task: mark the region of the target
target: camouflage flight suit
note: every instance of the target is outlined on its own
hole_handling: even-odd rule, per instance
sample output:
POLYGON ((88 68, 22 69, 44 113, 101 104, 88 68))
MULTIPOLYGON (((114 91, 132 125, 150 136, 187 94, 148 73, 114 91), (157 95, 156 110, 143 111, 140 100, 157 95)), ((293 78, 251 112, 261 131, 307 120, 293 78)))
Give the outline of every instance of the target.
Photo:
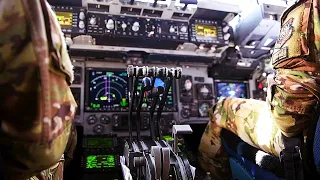
POLYGON ((0 7, 0 119, 1 123, 0 136, 0 151, 1 157, 4 163, 4 174, 11 180, 24 180, 28 179, 51 180, 61 180, 63 173, 63 154, 67 145, 71 132, 75 110, 77 106, 69 87, 73 80, 73 67, 67 52, 65 41, 55 15, 45 0, 0 0, 0 7))
POLYGON ((272 57, 272 65, 276 72, 275 77, 268 77, 269 88, 267 102, 250 99, 227 98, 219 100, 214 108, 210 112, 211 119, 206 128, 199 147, 200 155, 199 159, 201 167, 210 172, 218 179, 230 179, 231 174, 229 166, 228 157, 222 146, 220 136, 222 128, 229 130, 251 145, 268 153, 278 156, 280 152, 284 147, 281 138, 281 133, 289 137, 306 130, 311 119, 313 109, 320 96, 319 74, 320 70, 320 29, 319 0, 304 0, 295 4, 285 11, 281 18, 282 23, 280 35, 275 45, 272 57))

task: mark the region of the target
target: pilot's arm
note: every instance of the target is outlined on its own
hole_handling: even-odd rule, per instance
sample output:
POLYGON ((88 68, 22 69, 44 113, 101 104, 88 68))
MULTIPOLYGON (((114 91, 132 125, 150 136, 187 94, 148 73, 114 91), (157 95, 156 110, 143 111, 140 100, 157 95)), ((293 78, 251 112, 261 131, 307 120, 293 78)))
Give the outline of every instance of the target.
POLYGON ((231 175, 229 166, 228 157, 222 146, 220 135, 222 128, 226 129, 232 132, 249 144, 268 153, 278 156, 283 149, 282 134, 288 137, 292 137, 305 130, 312 119, 315 106, 320 97, 320 59, 320 31, 319 0, 301 0, 286 11, 283 15, 281 21, 281 31, 278 39, 276 43, 272 57, 272 65, 276 72, 275 77, 268 77, 269 87, 267 102, 265 102, 249 99, 227 98, 219 100, 210 113, 211 118, 202 137, 199 149, 200 153, 199 158, 202 168, 210 172, 219 179, 229 179, 231 175))
POLYGON ((71 128, 76 107, 77 106, 69 87, 73 79, 73 74, 72 65, 66 49, 64 38, 56 18, 49 5, 43 0, 0 0, 0 7, 0 109, 0 120, 1 124, 0 135, 0 152, 4 167, 4 174, 11 180, 24 180, 32 177, 38 179, 61 179, 64 159, 63 156, 70 135, 72 135, 71 128))

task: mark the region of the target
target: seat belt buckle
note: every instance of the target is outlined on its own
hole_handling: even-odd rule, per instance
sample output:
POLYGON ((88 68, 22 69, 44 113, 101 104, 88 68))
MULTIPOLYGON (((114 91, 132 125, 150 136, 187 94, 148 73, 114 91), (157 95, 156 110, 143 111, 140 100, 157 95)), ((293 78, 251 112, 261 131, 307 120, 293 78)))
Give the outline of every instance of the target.
POLYGON ((282 164, 286 161, 291 161, 289 160, 296 161, 302 161, 302 156, 301 151, 299 146, 295 146, 293 151, 291 151, 291 152, 285 149, 280 152, 279 159, 281 164, 282 164))

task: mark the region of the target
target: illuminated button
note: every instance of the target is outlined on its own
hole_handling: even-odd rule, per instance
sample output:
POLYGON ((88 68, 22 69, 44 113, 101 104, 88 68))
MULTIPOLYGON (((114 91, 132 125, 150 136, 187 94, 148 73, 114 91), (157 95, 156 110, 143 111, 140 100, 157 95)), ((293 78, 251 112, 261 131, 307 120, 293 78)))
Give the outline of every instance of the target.
POLYGON ((79 18, 80 20, 84 20, 85 19, 85 15, 84 12, 80 12, 79 14, 79 18))

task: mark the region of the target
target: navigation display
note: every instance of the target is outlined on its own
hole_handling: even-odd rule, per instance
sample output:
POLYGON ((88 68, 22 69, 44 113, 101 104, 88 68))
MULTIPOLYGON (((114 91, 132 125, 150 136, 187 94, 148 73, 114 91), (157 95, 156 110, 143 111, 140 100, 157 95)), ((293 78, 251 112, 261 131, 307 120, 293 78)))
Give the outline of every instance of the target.
POLYGON ((56 12, 56 16, 61 27, 67 29, 72 28, 73 20, 73 14, 70 12, 56 12))
POLYGON ((205 25, 199 24, 195 24, 195 33, 197 37, 198 40, 204 39, 207 40, 213 40, 217 39, 217 27, 212 25, 205 25))
MULTIPOLYGON (((147 92, 143 95, 144 97, 144 98, 141 110, 146 111, 150 109, 153 101, 151 95, 151 91, 147 92)), ((165 108, 163 108, 167 110, 170 109, 174 107, 173 87, 170 87, 166 101, 165 108)), ((155 82, 154 87, 157 88, 160 86, 163 86, 161 87, 165 88, 165 79, 167 78, 156 78, 155 82)), ((140 92, 142 87, 141 84, 141 80, 140 78, 140 82, 137 89, 138 91, 139 92, 140 92)), ((159 100, 158 103, 159 105, 159 100)))
POLYGON ((116 160, 114 155, 88 155, 86 158, 86 169, 103 169, 114 168, 116 165, 116 160))
POLYGON ((248 98, 247 88, 247 84, 246 83, 224 82, 216 82, 216 94, 218 99, 220 99, 222 97, 227 97, 244 98, 248 98))
POLYGON ((126 71, 118 70, 107 70, 87 69, 86 73, 88 86, 86 94, 86 110, 93 111, 120 111, 127 110, 128 106, 128 79, 126 71))

